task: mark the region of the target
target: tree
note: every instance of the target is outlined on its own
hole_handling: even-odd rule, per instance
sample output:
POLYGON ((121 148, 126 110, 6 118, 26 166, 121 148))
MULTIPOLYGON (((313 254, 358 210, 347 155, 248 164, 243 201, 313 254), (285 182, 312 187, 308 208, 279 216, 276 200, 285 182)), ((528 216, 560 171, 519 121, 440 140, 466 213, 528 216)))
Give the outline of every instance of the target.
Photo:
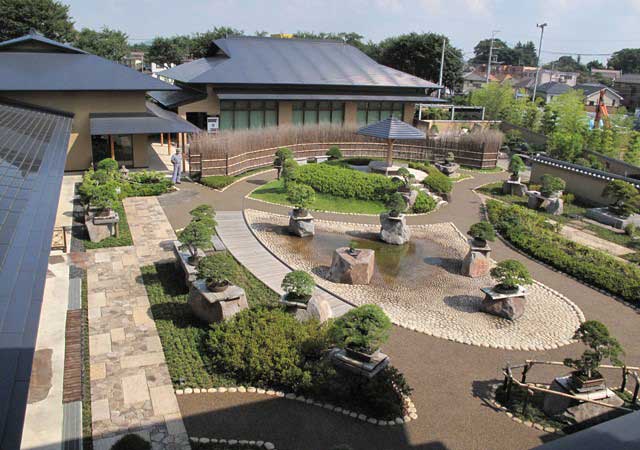
POLYGON ((211 45, 214 40, 220 39, 229 36, 240 36, 244 35, 244 31, 229 27, 223 27, 217 27, 203 33, 196 33, 188 38, 188 54, 195 59, 211 56, 211 45))
POLYGON ((603 64, 600 61, 596 60, 591 60, 593 61, 589 61, 586 65, 586 68, 591 71, 591 69, 603 69, 605 68, 603 64))
POLYGON ((129 53, 128 37, 126 33, 118 30, 113 30, 105 27, 100 31, 96 31, 88 28, 84 28, 79 32, 75 43, 77 47, 93 54, 115 61, 120 61, 129 53))
MULTIPOLYGON (((469 62, 476 64, 486 64, 488 61, 491 44, 491 39, 484 39, 479 41, 474 48, 474 57, 469 62)), ((510 52, 511 50, 507 43, 499 39, 493 39, 493 50, 492 54, 501 62, 505 62, 507 64, 511 63, 506 60, 511 61, 512 56, 510 52)))
POLYGON ((147 57, 149 61, 158 64, 166 65, 175 64, 181 64, 187 55, 188 49, 185 42, 184 37, 177 36, 169 38, 159 37, 154 38, 151 45, 148 50, 147 57))
POLYGON ((614 203, 609 207, 612 212, 622 217, 627 217, 636 212, 640 204, 640 192, 630 183, 618 179, 614 179, 609 182, 604 189, 602 195, 613 199, 614 203))
POLYGON ((75 35, 74 23, 69 15, 69 6, 54 0, 0 0, 0 41, 16 38, 28 34, 30 29, 34 29, 48 38, 62 42, 73 42, 75 35))
POLYGON ((632 136, 631 141, 629 147, 624 155, 624 161, 637 166, 640 166, 640 135, 638 132, 634 132, 632 136))
POLYGON ((505 118, 509 113, 515 101, 514 91, 509 83, 490 82, 483 85, 482 88, 471 92, 469 100, 469 104, 473 106, 481 106, 485 107, 485 118, 489 120, 500 120, 505 118))
POLYGON ((518 65, 527 66, 537 66, 537 56, 535 44, 531 41, 528 41, 524 43, 518 42, 513 48, 517 61, 514 62, 518 65))
POLYGON ((623 364, 619 357, 625 352, 616 338, 610 335, 609 331, 605 325, 598 321, 590 320, 581 324, 575 334, 574 339, 580 339, 589 349, 585 350, 579 359, 566 358, 563 362, 565 366, 575 368, 578 372, 576 375, 580 376, 587 380, 596 378, 600 376, 597 370, 604 359, 609 359, 614 365, 619 366, 623 364))
POLYGON ((462 52, 458 49, 452 46, 447 36, 430 33, 411 33, 385 39, 379 45, 379 51, 378 62, 396 69, 427 80, 438 81, 439 75, 441 53, 443 42, 446 42, 445 61, 443 79, 443 84, 451 89, 460 85, 462 78, 462 69, 463 65, 462 52))
POLYGON ((583 99, 580 91, 571 90, 563 94, 554 98, 547 106, 555 118, 553 131, 547 144, 549 152, 552 157, 568 161, 573 161, 579 157, 582 153, 585 145, 588 128, 587 117, 585 113, 583 99))
POLYGON ((586 70, 585 66, 571 56, 562 56, 556 60, 551 62, 544 65, 545 68, 552 69, 560 71, 573 72, 585 72, 586 70))
POLYGON ((612 67, 613 69, 620 70, 626 73, 636 73, 640 72, 640 48, 627 48, 615 52, 608 61, 608 66, 612 67))

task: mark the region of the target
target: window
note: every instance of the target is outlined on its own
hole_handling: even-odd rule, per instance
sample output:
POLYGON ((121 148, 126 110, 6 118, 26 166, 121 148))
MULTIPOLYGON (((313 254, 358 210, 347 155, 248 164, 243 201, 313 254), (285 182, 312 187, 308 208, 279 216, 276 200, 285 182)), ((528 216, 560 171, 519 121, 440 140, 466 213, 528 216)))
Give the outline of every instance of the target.
POLYGON ((338 102, 322 101, 318 102, 312 101, 307 101, 303 102, 299 101, 292 104, 292 122, 296 125, 304 125, 324 123, 342 124, 344 119, 344 102, 338 102))
POLYGON ((371 124, 390 117, 395 117, 399 119, 403 119, 403 103, 397 102, 359 102, 357 109, 357 118, 358 124, 364 125, 367 124, 371 124))
POLYGON ((265 127, 276 126, 278 121, 277 108, 277 102, 273 101, 221 101, 220 130, 231 129, 260 128, 265 127))
POLYGON ((112 158, 111 147, 111 139, 113 142, 113 155, 119 166, 124 165, 127 167, 132 167, 134 163, 133 156, 133 135, 114 135, 110 136, 104 135, 94 135, 92 138, 92 151, 93 163, 96 164, 106 158, 112 158))
POLYGON ((191 123, 203 130, 207 129, 207 112, 186 112, 186 120, 191 123))

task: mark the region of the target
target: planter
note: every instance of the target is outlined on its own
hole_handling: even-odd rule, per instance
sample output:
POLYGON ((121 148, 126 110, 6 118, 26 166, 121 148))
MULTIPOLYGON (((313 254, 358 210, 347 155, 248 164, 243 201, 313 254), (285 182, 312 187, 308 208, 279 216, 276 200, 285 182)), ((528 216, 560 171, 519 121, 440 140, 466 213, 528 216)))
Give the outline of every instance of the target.
POLYGON ((399 211, 395 210, 391 210, 390 212, 389 210, 389 217, 394 218, 399 218, 401 214, 399 211))
POLYGON ((198 254, 194 255, 196 256, 192 255, 188 256, 188 257, 186 260, 187 264, 188 264, 191 266, 196 266, 200 260, 201 260, 202 256, 198 254))
POLYGON ((512 173, 509 178, 510 181, 520 182, 521 178, 520 178, 519 174, 516 174, 512 173))
POLYGON ((207 289, 212 292, 218 292, 216 293, 224 292, 230 285, 229 281, 226 280, 222 281, 207 279, 206 282, 207 289))
POLYGON ((604 389, 605 387, 605 381, 603 377, 598 373, 595 377, 589 378, 584 377, 580 372, 574 371, 572 374, 572 381, 575 387, 579 391, 590 391, 604 389))
POLYGON ((286 294, 281 297, 280 303, 288 307, 306 310, 309 302, 313 296, 311 295, 299 297, 297 296, 292 296, 291 294, 286 294))
POLYGON ((303 217, 307 217, 309 214, 308 210, 304 208, 294 208, 293 211, 293 217, 298 218, 303 217))
POLYGON ((411 187, 403 184, 397 188, 397 192, 403 193, 407 193, 411 192, 411 187))
POLYGON ((520 291, 520 287, 510 288, 504 288, 499 284, 495 286, 493 290, 498 293, 500 294, 509 295, 516 294, 520 291))
POLYGON ((358 361, 367 362, 371 362, 375 357, 378 350, 374 351, 370 353, 364 353, 364 352, 347 347, 343 350, 345 350, 347 356, 358 361))
POLYGON ((474 237, 472 241, 472 246, 475 247, 479 248, 483 248, 487 246, 487 240, 483 238, 478 237, 474 237))

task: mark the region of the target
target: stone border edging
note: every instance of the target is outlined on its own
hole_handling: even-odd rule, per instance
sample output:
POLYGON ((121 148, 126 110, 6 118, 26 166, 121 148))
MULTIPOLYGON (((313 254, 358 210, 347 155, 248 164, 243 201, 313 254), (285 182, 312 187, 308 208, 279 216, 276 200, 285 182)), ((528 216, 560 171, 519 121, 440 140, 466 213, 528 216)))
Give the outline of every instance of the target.
MULTIPOLYGON (((595 286, 586 281, 579 279, 574 276, 552 266, 547 263, 540 260, 518 248, 502 236, 503 235, 496 230, 496 234, 505 245, 514 251, 554 272, 558 273, 583 285, 613 299, 640 313, 640 306, 631 303, 617 295, 595 286)), ((493 183, 487 183, 471 190, 480 198, 483 207, 481 212, 484 218, 489 221, 488 215, 486 209, 486 198, 493 200, 509 205, 508 203, 503 201, 476 191, 475 190, 493 183)), ((601 250, 593 249, 599 251, 601 250)))
POLYGON ((407 423, 418 418, 417 409, 409 396, 403 396, 403 408, 407 414, 402 417, 398 417, 393 420, 387 421, 378 419, 340 407, 337 407, 329 403, 323 403, 301 395, 268 389, 251 387, 241 386, 237 387, 201 388, 196 388, 174 389, 177 396, 184 395, 208 393, 250 393, 264 395, 293 400, 318 407, 375 425, 382 426, 388 426, 399 425, 407 423))
POLYGON ((192 442, 197 443, 197 442, 205 444, 211 443, 216 444, 225 444, 229 446, 238 446, 256 448, 263 448, 267 450, 277 450, 274 444, 270 442, 266 441, 258 440, 250 440, 224 439, 201 437, 191 437, 188 439, 192 442))

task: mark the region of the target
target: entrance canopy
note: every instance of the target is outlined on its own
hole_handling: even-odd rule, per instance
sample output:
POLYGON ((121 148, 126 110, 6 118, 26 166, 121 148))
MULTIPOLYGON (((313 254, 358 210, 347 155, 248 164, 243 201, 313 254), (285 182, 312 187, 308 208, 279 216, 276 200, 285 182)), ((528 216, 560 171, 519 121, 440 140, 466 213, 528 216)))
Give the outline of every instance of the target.
POLYGON ((202 130, 174 113, 163 109, 148 101, 146 104, 147 112, 125 113, 94 113, 90 114, 90 127, 92 135, 119 135, 169 133, 200 133, 202 130))
POLYGON ((418 140, 427 138, 425 133, 418 129, 394 117, 390 117, 379 122, 361 128, 356 133, 360 135, 368 136, 387 140, 389 145, 387 153, 386 164, 387 168, 391 167, 393 163, 393 144, 395 140, 418 140))

